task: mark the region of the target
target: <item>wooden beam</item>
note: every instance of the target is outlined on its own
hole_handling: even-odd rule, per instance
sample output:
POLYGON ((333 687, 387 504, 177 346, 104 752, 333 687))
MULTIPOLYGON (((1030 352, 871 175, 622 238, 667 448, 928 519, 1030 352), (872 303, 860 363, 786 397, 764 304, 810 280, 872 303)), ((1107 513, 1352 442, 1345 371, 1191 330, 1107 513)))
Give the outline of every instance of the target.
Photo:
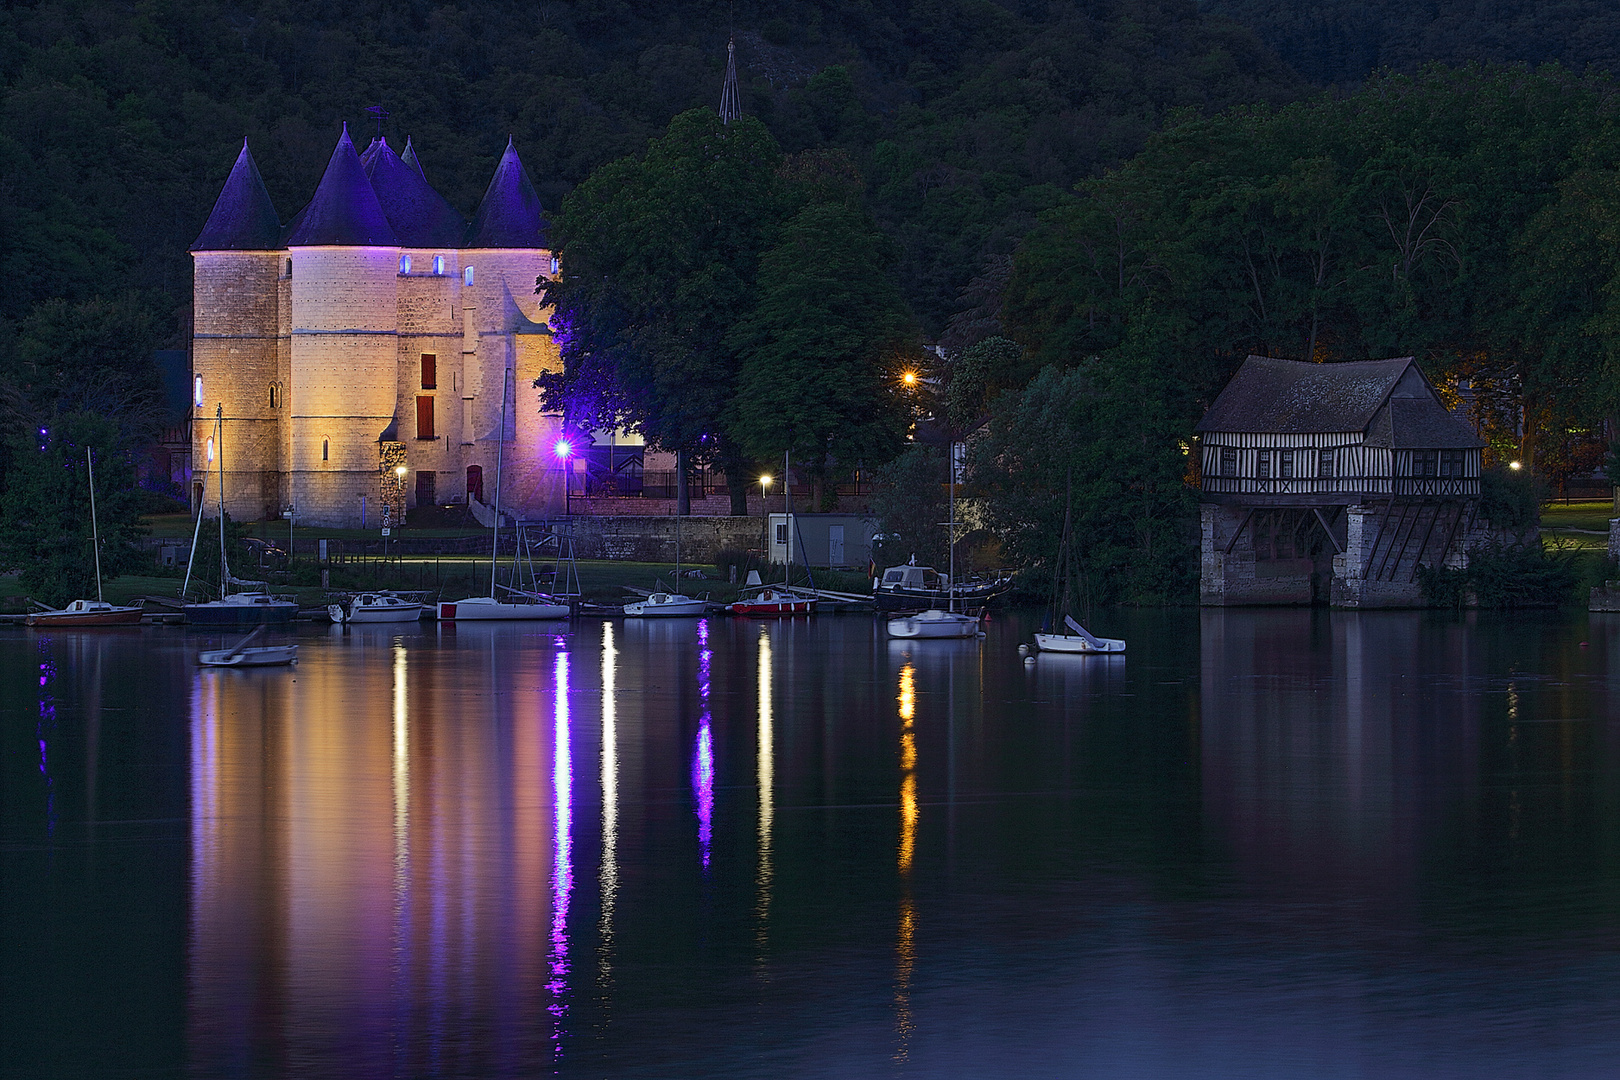
POLYGON ((1320 523, 1334 549, 1335 554, 1343 554, 1344 550, 1337 542, 1327 518, 1323 515, 1320 509, 1312 507, 1315 516, 1320 523))
POLYGON ((1247 512, 1234 532, 1225 549, 1225 554, 1230 554, 1242 532, 1245 529, 1256 511, 1251 507, 1247 512))

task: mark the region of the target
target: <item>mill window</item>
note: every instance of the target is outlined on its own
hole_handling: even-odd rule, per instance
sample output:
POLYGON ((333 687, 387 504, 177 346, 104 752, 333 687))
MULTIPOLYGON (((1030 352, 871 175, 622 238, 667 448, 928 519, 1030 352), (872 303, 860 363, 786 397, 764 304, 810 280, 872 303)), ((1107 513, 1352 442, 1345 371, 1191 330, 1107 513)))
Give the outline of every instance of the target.
POLYGON ((1263 479, 1269 479, 1271 476, 1271 451, 1267 450, 1259 450, 1257 453, 1257 477, 1263 479))
POLYGON ((1277 450, 1278 475, 1282 478, 1287 479, 1294 477, 1294 452, 1290 450, 1277 450))
POLYGON ((1465 452, 1460 450, 1440 451, 1439 464, 1440 476, 1450 478, 1460 478, 1464 476, 1465 452))
POLYGON ((436 354, 421 354, 421 388, 427 390, 436 389, 436 354))
POLYGON ((1322 450, 1319 455, 1318 472, 1319 477, 1330 480, 1335 474, 1335 465, 1334 450, 1322 450))
POLYGON ((1232 447, 1223 447, 1220 451, 1219 475, 1223 476, 1232 477, 1237 475, 1237 449, 1232 447))
POLYGON ((1430 450, 1417 450, 1412 452, 1412 476, 1427 477, 1437 475, 1437 452, 1430 450))

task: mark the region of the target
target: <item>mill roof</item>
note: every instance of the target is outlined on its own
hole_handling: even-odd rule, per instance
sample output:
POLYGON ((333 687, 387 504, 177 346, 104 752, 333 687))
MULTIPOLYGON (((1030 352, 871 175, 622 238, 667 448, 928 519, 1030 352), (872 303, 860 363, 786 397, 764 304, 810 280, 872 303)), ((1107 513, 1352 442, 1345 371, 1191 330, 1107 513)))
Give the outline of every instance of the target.
POLYGON ((1319 364, 1250 355, 1196 427, 1199 432, 1242 432, 1260 434, 1314 434, 1336 432, 1363 432, 1369 445, 1403 448, 1458 448, 1484 445, 1467 425, 1447 409, 1411 358, 1319 364))
POLYGON ((274 250, 280 248, 281 224, 245 139, 242 148, 204 226, 189 251, 274 250))
POLYGON ((459 246, 467 227, 466 222, 450 203, 428 184, 419 170, 403 160, 384 140, 379 139, 368 149, 369 159, 362 158, 373 189, 390 226, 402 246, 426 248, 454 248, 459 246))
POLYGON ((398 242, 351 140, 346 125, 313 198, 295 219, 286 241, 286 246, 396 246, 398 242))
POLYGON ((469 229, 464 248, 545 248, 547 227, 538 195, 524 168, 512 142, 510 140, 469 229))

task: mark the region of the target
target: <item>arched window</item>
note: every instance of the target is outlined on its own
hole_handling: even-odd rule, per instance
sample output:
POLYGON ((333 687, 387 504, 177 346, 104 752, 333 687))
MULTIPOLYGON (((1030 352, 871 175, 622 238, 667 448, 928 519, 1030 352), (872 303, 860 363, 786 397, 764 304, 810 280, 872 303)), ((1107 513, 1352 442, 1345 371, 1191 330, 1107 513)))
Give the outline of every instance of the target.
POLYGON ((436 255, 433 259, 433 274, 438 275, 444 274, 445 268, 445 261, 443 255, 436 255))
POLYGON ((203 378, 199 375, 194 378, 194 403, 196 407, 202 407, 204 403, 203 378))
POLYGON ((209 463, 213 462, 215 456, 214 445, 214 440, 211 436, 206 439, 206 458, 209 463))
POLYGON ((400 256, 399 265, 399 273, 403 275, 410 273, 412 264, 411 256, 408 253, 400 256))
POLYGON ((275 383, 269 384, 269 408, 273 410, 277 407, 277 388, 275 383))
POLYGON ((552 275, 556 275, 559 270, 559 258, 555 255, 550 258, 550 271, 552 275))
POLYGON ((323 439, 322 444, 322 461, 325 462, 329 460, 329 439, 323 439))
POLYGON ((474 267, 469 265, 464 269, 463 273, 464 285, 469 287, 474 284, 474 267))
POLYGON ((291 278, 293 274, 293 262, 290 258, 286 260, 286 277, 291 278))

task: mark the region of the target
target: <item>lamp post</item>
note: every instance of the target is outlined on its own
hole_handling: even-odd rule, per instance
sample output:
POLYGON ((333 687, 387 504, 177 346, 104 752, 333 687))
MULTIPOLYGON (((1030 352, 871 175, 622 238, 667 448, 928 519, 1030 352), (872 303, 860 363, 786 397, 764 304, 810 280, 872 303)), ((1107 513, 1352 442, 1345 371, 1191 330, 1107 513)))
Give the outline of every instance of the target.
POLYGON ((762 531, 762 557, 767 565, 769 561, 769 531, 768 490, 774 480, 770 474, 763 474, 758 478, 762 489, 762 516, 763 520, 762 531))
POLYGON ((554 454, 563 463, 564 473, 565 503, 565 518, 571 517, 571 459, 573 448, 570 441, 565 438, 561 438, 554 444, 554 454))

